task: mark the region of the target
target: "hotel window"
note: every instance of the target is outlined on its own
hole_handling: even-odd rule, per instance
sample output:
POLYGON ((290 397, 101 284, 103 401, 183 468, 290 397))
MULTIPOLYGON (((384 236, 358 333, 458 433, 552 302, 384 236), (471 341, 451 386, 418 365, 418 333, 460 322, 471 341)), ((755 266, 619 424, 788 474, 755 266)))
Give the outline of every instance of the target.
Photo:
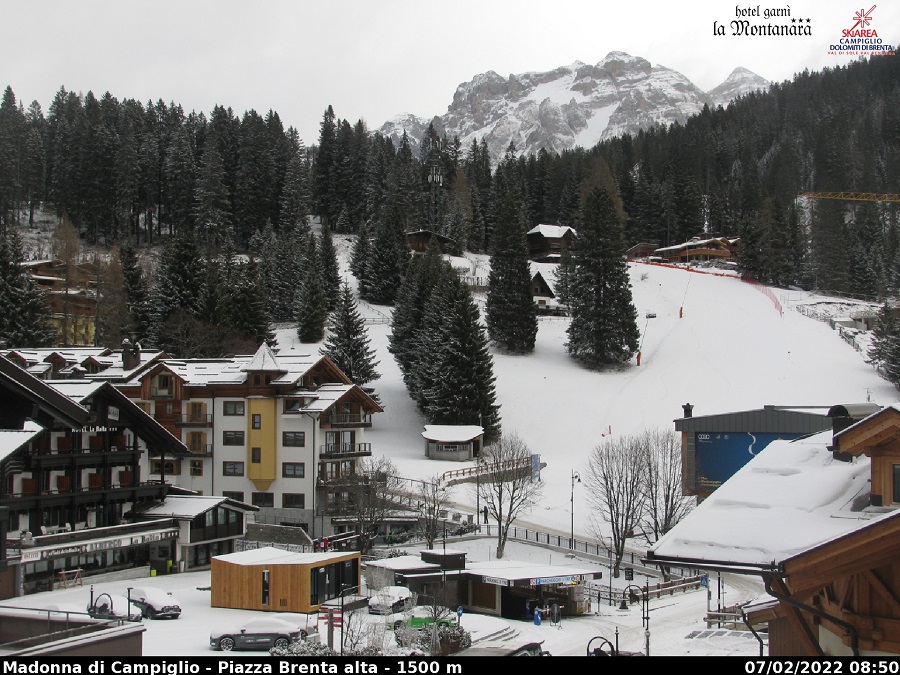
POLYGON ((299 493, 284 493, 282 496, 282 508, 305 509, 305 494, 299 493))
POLYGON ((244 446, 244 431, 223 431, 223 445, 230 446, 244 446))
POLYGON ((303 463, 286 462, 282 464, 282 477, 289 478, 305 478, 305 464, 303 463))
POLYGON ((243 416, 245 413, 245 401, 223 401, 223 415, 228 416, 243 416))
MULTIPOLYGON (((223 497, 242 502, 244 501, 244 493, 241 491, 223 491, 222 494, 223 497)), ((229 516, 231 513, 229 511, 229 516)))
POLYGON ((274 507, 274 497, 273 493, 265 492, 253 492, 251 495, 251 502, 254 506, 261 507, 274 507))
POLYGON ((283 406, 284 413, 288 414, 292 414, 299 413, 301 409, 301 399, 285 399, 283 406))
POLYGON ((305 432, 299 431, 301 432, 283 432, 282 446, 286 447, 305 447, 305 432))
POLYGON ((253 447, 251 450, 251 463, 257 464, 261 463, 261 448, 257 447, 253 447))
POLYGON ((225 461, 223 464, 223 475, 228 476, 244 476, 244 462, 225 461))
POLYGON ((261 429, 261 414, 252 414, 252 429, 261 429))
POLYGON ((180 475, 181 462, 175 461, 167 461, 163 462, 159 460, 153 460, 151 463, 151 474, 160 474, 164 472, 167 475, 180 475))
POLYGON ((203 460, 190 460, 190 475, 199 477, 203 475, 203 460))

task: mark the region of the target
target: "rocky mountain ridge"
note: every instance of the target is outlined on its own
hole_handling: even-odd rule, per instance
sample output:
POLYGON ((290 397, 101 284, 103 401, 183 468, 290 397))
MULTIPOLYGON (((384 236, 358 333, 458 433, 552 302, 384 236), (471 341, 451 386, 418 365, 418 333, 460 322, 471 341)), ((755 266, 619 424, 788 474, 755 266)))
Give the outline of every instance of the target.
POLYGON ((470 81, 459 85, 445 114, 429 119, 407 114, 396 116, 377 131, 398 141, 405 130, 416 153, 430 122, 442 134, 459 137, 464 149, 471 146, 473 139, 486 141, 492 160, 497 163, 512 141, 519 153, 531 154, 543 149, 557 153, 577 146, 591 147, 601 140, 657 125, 681 123, 707 106, 724 106, 737 97, 769 86, 769 82, 744 68, 736 68, 723 83, 705 93, 682 74, 660 65, 653 66, 646 59, 614 51, 594 66, 578 62, 543 73, 532 72, 504 77, 492 71, 477 75, 470 81))

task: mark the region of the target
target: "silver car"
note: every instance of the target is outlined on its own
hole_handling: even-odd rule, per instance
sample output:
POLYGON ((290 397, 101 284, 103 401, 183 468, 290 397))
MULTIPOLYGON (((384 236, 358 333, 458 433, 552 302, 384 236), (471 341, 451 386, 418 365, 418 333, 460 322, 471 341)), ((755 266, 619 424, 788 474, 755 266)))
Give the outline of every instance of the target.
POLYGON ((217 630, 210 633, 210 647, 217 650, 227 651, 236 650, 268 650, 274 647, 281 649, 287 648, 293 640, 298 640, 307 638, 307 632, 294 623, 276 618, 260 618, 249 621, 242 625, 225 630, 217 630))

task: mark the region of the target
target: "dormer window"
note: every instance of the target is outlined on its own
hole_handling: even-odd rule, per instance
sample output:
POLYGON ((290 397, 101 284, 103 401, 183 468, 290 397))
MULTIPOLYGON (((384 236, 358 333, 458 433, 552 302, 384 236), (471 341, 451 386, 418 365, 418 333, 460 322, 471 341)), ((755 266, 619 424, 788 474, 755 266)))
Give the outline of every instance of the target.
POLYGON ((284 399, 284 410, 283 408, 285 414, 296 414, 301 412, 302 403, 302 399, 297 398, 295 399, 284 399))

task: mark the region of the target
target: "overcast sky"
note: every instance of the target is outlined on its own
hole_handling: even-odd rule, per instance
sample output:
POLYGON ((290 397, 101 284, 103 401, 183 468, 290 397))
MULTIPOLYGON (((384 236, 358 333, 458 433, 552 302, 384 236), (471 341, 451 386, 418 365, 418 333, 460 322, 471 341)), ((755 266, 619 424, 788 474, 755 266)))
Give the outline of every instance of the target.
POLYGON ((339 119, 364 120, 372 130, 399 113, 429 117, 446 112, 457 86, 490 69, 502 75, 548 70, 578 61, 594 65, 612 51, 623 51, 680 72, 706 91, 716 86, 741 65, 772 81, 791 79, 795 73, 849 63, 850 57, 828 56, 828 48, 855 22, 854 13, 872 8, 870 25, 884 42, 895 45, 900 39, 900 2, 867 0, 864 4, 837 0, 797 0, 765 4, 704 0, 688 4, 661 0, 634 0, 616 5, 595 0, 455 0, 438 4, 403 0, 262 0, 255 2, 228 0, 0 0, 0 87, 9 85, 25 107, 36 99, 46 112, 59 87, 82 93, 180 103, 185 110, 209 113, 216 103, 232 108, 239 117, 249 109, 278 112, 285 126, 294 126, 308 145, 317 142, 322 113, 330 103, 339 119), (731 25, 738 8, 779 9, 787 18, 748 17, 754 24, 781 23, 802 19, 812 33, 811 37, 733 36, 731 25), (725 35, 713 36, 714 21, 725 28, 725 35))

